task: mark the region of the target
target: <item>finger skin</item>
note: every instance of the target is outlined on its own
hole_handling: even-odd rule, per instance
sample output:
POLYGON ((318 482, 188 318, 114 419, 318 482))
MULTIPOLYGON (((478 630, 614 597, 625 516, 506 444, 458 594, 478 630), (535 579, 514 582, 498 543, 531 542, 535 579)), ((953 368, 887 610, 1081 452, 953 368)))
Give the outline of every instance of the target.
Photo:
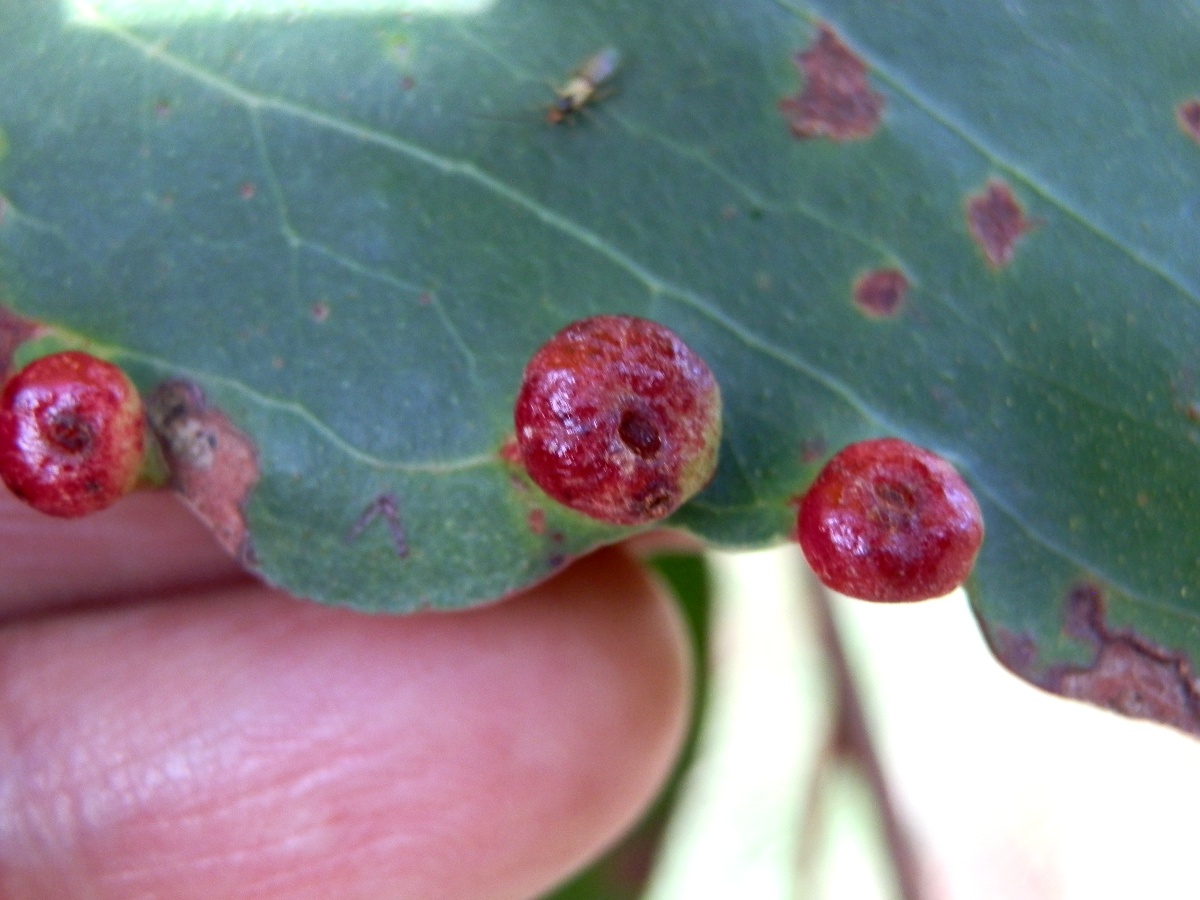
POLYGON ((255 586, 238 586, 208 596, 15 622, 0 631, 0 890, 5 898, 84 897, 489 898, 533 898, 581 865, 629 826, 665 778, 684 732, 690 665, 680 621, 661 589, 620 550, 592 555, 528 595, 467 613, 385 618, 320 607, 255 586))
POLYGON ((164 490, 135 492, 108 509, 73 521, 54 518, 32 510, 0 486, 0 603, 0 618, 74 605, 103 603, 126 597, 160 594, 180 588, 232 580, 242 572, 240 567, 217 543, 209 531, 173 492, 164 490))

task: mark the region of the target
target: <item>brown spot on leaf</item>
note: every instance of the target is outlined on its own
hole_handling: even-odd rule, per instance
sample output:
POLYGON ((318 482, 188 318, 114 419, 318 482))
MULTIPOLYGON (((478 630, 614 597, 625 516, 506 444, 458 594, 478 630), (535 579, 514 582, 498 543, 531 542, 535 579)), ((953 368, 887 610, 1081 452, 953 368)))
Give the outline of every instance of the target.
POLYGON ((1200 98, 1191 98, 1180 103, 1176 109, 1176 119, 1179 126, 1184 133, 1194 141, 1200 144, 1200 98))
POLYGON ((197 514, 213 531, 226 550, 245 563, 253 562, 253 552, 244 514, 244 505, 259 476, 256 450, 252 442, 234 426, 220 410, 208 404, 201 388, 190 381, 174 380, 160 385, 146 402, 148 422, 158 440, 170 472, 171 486, 182 495, 197 514))
POLYGON ((314 322, 321 323, 325 322, 329 318, 330 310, 328 304, 322 301, 318 301, 312 305, 310 312, 311 317, 314 322))
POLYGON ((799 95, 783 99, 778 105, 795 137, 803 139, 824 137, 837 141, 864 139, 872 135, 878 128, 884 103, 883 97, 870 89, 866 76, 868 68, 828 24, 821 23, 815 40, 806 50, 794 57, 795 64, 804 77, 804 86, 799 95))
POLYGON ((528 526, 531 532, 536 535, 543 535, 546 530, 546 515, 544 510, 540 508, 533 508, 528 515, 528 526))
POLYGON ((1004 182, 994 179, 989 181, 983 192, 969 197, 967 201, 967 222, 971 235, 983 251, 990 265, 997 270, 1011 262, 1016 244, 1022 236, 1040 224, 1025 217, 1024 212, 1009 188, 1004 182))
POLYGON ((1091 646, 1094 658, 1085 666, 1039 667, 1033 639, 994 628, 988 630, 988 640, 998 659, 1017 674, 1054 693, 1092 703, 1127 716, 1160 722, 1200 737, 1200 684, 1190 662, 1182 653, 1169 651, 1133 632, 1111 628, 1105 620, 1103 592, 1098 585, 1084 581, 1071 587, 1066 598, 1065 633, 1091 646))
POLYGON ((898 314, 903 306, 909 285, 909 281, 903 272, 894 268, 875 270, 865 273, 856 280, 853 287, 854 303, 868 317, 879 319, 892 317, 898 314))
POLYGON ((257 192, 257 188, 255 184, 251 182, 245 182, 239 186, 238 193, 242 200, 249 200, 253 199, 257 192))

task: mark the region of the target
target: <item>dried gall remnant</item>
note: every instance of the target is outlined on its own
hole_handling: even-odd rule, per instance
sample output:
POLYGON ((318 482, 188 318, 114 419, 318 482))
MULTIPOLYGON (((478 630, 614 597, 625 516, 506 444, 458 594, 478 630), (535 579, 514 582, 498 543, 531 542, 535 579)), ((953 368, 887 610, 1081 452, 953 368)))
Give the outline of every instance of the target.
POLYGON ((966 210, 968 226, 972 237, 982 250, 992 268, 999 269, 1011 262, 1017 242, 1027 233, 1038 226, 1039 222, 1027 218, 1010 189, 1004 182, 994 179, 989 181, 983 193, 968 196, 966 210))
POLYGON ((1200 145, 1200 98, 1191 98, 1180 103, 1176 109, 1176 120, 1183 133, 1200 145))
POLYGON ((159 386, 147 403, 148 421, 161 446, 170 474, 171 486, 184 497, 196 513, 212 530, 223 547, 243 563, 253 562, 253 552, 244 513, 244 505, 259 477, 257 454, 253 443, 235 427, 220 410, 208 404, 199 386, 187 381, 169 381, 159 386))
POLYGON ((909 286, 909 280, 901 270, 892 268, 874 270, 864 274, 855 281, 853 288, 854 301, 859 310, 868 317, 876 319, 891 318, 898 314, 903 307, 909 286))
POLYGON ((871 89, 867 80, 867 66, 841 39, 829 25, 821 22, 816 40, 803 52, 794 57, 794 62, 806 81, 799 95, 783 99, 778 105, 795 137, 803 139, 825 137, 835 141, 860 140, 871 136, 879 126, 884 105, 883 97, 871 89))

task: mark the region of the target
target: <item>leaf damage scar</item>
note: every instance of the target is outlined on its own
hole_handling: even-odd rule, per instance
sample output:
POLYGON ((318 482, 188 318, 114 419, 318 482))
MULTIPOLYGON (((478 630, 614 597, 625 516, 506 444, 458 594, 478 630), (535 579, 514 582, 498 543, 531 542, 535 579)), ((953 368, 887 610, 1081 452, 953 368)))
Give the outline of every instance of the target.
POLYGON ((872 136, 879 126, 885 99, 870 88, 867 79, 867 66, 841 39, 834 29, 826 23, 820 23, 817 38, 806 50, 794 56, 793 61, 804 78, 804 85, 800 94, 780 100, 779 107, 794 136, 800 139, 823 137, 836 141, 860 140, 872 136))
POLYGON ((997 179, 990 179, 982 193, 968 196, 966 206, 966 219, 971 236, 983 252, 990 266, 994 269, 1002 268, 1011 262, 1018 242, 1025 234, 1040 226, 1040 221, 1027 218, 1008 185, 997 179))
POLYGON ((890 318, 898 314, 903 307, 909 286, 908 278, 901 270, 893 268, 873 270, 862 275, 853 284, 853 296, 856 307, 869 318, 876 319, 890 318))
POLYGON ((251 440, 236 428, 220 410, 208 403, 202 389, 191 381, 171 380, 159 386, 146 402, 148 422, 161 447, 169 469, 171 486, 181 494, 196 513, 212 530, 223 547, 243 563, 253 563, 254 555, 244 513, 244 505, 259 477, 256 448, 251 440))
POLYGON ((398 497, 390 492, 385 492, 374 498, 351 527, 346 536, 346 543, 353 543, 378 518, 382 518, 386 524, 397 558, 407 558, 410 552, 406 534, 400 514, 398 497))
POLYGON ((1015 635, 1000 629, 990 630, 988 638, 998 659, 1015 672, 1052 693, 1092 703, 1129 717, 1154 720, 1200 737, 1200 685, 1191 663, 1182 652, 1166 650, 1132 631, 1113 629, 1105 619, 1103 593, 1099 585, 1085 581, 1074 584, 1067 593, 1064 632, 1092 647, 1093 659, 1085 666, 1037 666, 1035 645, 1028 636, 1015 635))

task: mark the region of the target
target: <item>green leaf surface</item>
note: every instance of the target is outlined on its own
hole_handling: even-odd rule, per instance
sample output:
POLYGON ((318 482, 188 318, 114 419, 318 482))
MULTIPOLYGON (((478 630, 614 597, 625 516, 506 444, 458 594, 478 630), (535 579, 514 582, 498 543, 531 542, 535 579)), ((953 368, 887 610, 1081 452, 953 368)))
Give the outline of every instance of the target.
POLYGON ((140 18, 86 3, 0 0, 0 299, 15 310, 106 351, 148 389, 167 378, 189 378, 256 444, 261 476, 245 507, 257 566, 271 580, 325 601, 391 611, 481 603, 540 578, 583 549, 625 535, 554 507, 500 457, 524 360, 558 328, 588 314, 624 311, 671 326, 711 364, 725 395, 726 434, 716 480, 672 520, 722 546, 760 546, 788 535, 790 504, 831 451, 852 440, 892 433, 938 450, 960 465, 980 496, 989 529, 972 596, 990 637, 1010 664, 1044 683, 1095 660, 1099 644, 1123 634, 1152 656, 1200 658, 1200 146, 1177 121, 1178 105, 1199 94, 1200 9, 1191 1, 933 0, 498 2, 463 12, 420 7, 337 14, 297 3, 295 15, 222 17, 218 4, 145 4, 140 18), (882 123, 869 137, 846 141, 792 136, 779 105, 805 81, 793 59, 828 25, 864 64, 870 88, 884 99, 882 123), (966 207, 991 182, 1007 186, 1029 226, 1006 265, 992 266, 968 229, 966 207), (544 111, 578 62, 608 45, 624 57, 611 91, 568 125, 548 125, 544 111), (910 286, 897 316, 868 318, 852 302, 855 279, 878 268, 901 270, 910 286), (411 552, 401 557, 381 516, 352 538, 355 523, 380 495, 393 496, 411 552), (1103 628, 1071 627, 1069 595, 1086 582, 1103 601, 1103 628))

